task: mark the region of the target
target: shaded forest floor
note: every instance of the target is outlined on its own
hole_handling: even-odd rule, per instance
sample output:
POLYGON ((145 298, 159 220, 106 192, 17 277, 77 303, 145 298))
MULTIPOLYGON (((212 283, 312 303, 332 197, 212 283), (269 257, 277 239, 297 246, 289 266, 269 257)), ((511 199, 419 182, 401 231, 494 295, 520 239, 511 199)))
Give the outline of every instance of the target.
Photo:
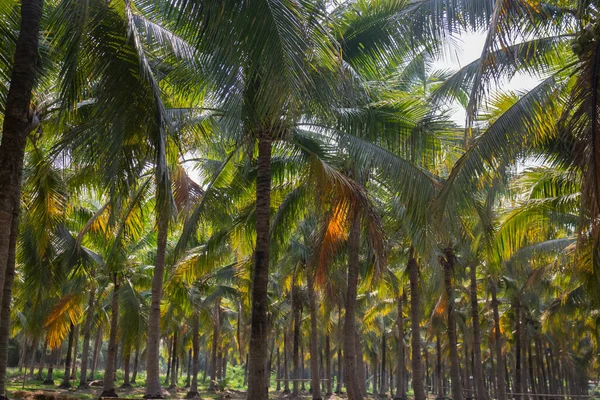
MULTIPOLYGON (((72 388, 64 389, 59 387, 63 377, 62 371, 56 371, 54 375, 55 385, 44 385, 42 381, 30 376, 26 377, 15 369, 9 369, 8 373, 7 392, 9 398, 14 399, 37 400, 87 400, 98 399, 102 391, 101 380, 95 381, 99 386, 93 386, 83 389, 72 388)), ((246 399, 246 394, 245 390, 226 389, 215 392, 208 391, 207 383, 200 382, 199 387, 200 399, 246 399)), ((130 388, 121 388, 122 378, 118 372, 115 384, 117 394, 124 399, 142 399, 144 394, 145 376, 141 375, 136 383, 130 388)), ((185 377, 178 382, 178 389, 164 392, 165 397, 169 399, 185 399, 187 392, 185 377)), ((300 397, 295 398, 272 389, 269 396, 270 399, 311 399, 311 394, 307 391, 300 392, 300 397)), ((331 400, 346 399, 345 395, 339 396, 335 394, 327 398, 331 400)), ((164 382, 164 377, 160 379, 164 382)))

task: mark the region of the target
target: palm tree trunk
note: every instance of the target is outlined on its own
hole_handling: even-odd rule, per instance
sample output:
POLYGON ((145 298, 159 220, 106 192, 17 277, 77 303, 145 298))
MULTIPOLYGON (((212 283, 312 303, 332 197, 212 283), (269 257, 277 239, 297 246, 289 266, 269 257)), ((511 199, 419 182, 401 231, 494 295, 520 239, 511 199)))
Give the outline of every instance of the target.
POLYGON ((365 364, 363 358, 363 350, 359 334, 357 329, 355 337, 356 353, 357 364, 356 365, 357 372, 358 384, 360 392, 363 397, 367 397, 366 384, 366 377, 365 364))
POLYGON ((380 387, 380 396, 387 396, 387 386, 386 363, 386 351, 387 343, 386 345, 385 325, 382 333, 381 346, 382 353, 381 372, 381 381, 382 383, 380 387))
POLYGON ((330 397, 333 392, 332 371, 332 361, 331 350, 330 335, 327 333, 325 341, 325 377, 327 381, 327 386, 326 395, 330 397))
POLYGON ((290 393, 289 386, 289 376, 288 355, 289 351, 288 344, 288 333, 286 329, 284 332, 284 347, 283 351, 284 355, 284 372, 283 370, 284 378, 284 389, 283 393, 286 394, 290 393))
POLYGON ((97 367, 98 358, 100 351, 102 343, 102 324, 100 324, 97 329, 94 347, 94 351, 92 360, 92 364, 90 376, 89 381, 93 381, 95 376, 95 372, 97 367))
POLYGON ((337 366, 338 364, 337 372, 336 393, 337 394, 341 394, 342 392, 343 371, 343 367, 342 352, 340 348, 338 348, 337 357, 337 366))
POLYGON ((190 389, 191 385, 192 363, 192 350, 191 347, 188 351, 186 359, 187 365, 187 374, 186 383, 185 387, 190 389))
POLYGON ((211 359, 210 366, 211 370, 210 377, 209 391, 215 391, 217 387, 216 388, 217 378, 217 363, 218 349, 220 329, 220 318, 221 320, 220 311, 220 297, 216 302, 214 314, 214 323, 213 338, 211 350, 211 359))
POLYGON ((43 381, 43 368, 46 361, 46 354, 48 346, 48 342, 47 337, 44 342, 44 345, 41 356, 37 375, 36 379, 39 381, 43 381))
POLYGON ((198 315, 194 313, 192 324, 192 350, 193 354, 192 367, 192 377, 190 389, 185 397, 189 399, 195 398, 199 398, 198 387, 198 371, 199 349, 199 326, 198 315))
POLYGON ((118 282, 116 274, 113 274, 114 289, 111 304, 111 318, 110 327, 108 348, 107 352, 103 384, 103 391, 100 397, 118 397, 115 391, 115 387, 114 383, 115 379, 115 362, 117 355, 117 348, 118 344, 117 339, 119 311, 119 292, 120 286, 118 282))
POLYGON ((165 385, 169 385, 170 381, 173 352, 173 339, 171 338, 169 343, 167 345, 167 353, 168 351, 167 361, 166 366, 167 364, 167 369, 164 383, 165 385))
POLYGON ((423 367, 421 357, 420 320, 421 322, 419 290, 419 274, 417 261, 414 257, 414 251, 411 247, 409 254, 409 258, 408 265, 411 295, 411 337, 412 359, 412 385, 414 393, 414 400, 425 400, 424 377, 423 367))
POLYGON ((80 327, 81 326, 77 325, 75 327, 74 340, 72 354, 71 375, 71 379, 74 383, 77 378, 76 374, 77 370, 77 356, 80 327))
MULTIPOLYGON (((3 293, 7 276, 7 270, 16 246, 16 241, 11 239, 18 230, 18 225, 13 223, 14 219, 18 219, 22 170, 27 136, 39 123, 37 116, 29 107, 36 76, 36 62, 38 58, 38 41, 44 0, 21 0, 21 17, 19 33, 13 58, 9 88, 5 102, 3 128, 0 146, 0 299, 4 299, 3 293)), ((3 336, 0 340, 0 347, 6 340, 3 336)))
POLYGON ((397 297, 397 317, 396 322, 398 330, 397 347, 398 347, 396 377, 396 393, 395 400, 403 400, 406 396, 406 390, 404 384, 404 362, 405 358, 404 345, 403 306, 403 295, 397 297))
POLYGON ((136 343, 133 371, 132 376, 131 383, 136 383, 136 381, 139 365, 139 345, 140 344, 136 343))
POLYGON ((494 339, 496 363, 496 372, 495 370, 498 400, 506 400, 506 389, 504 371, 504 363, 502 351, 502 335, 500 329, 500 320, 498 306, 496 283, 493 280, 491 286, 492 304, 494 323, 494 339))
POLYGON ((444 384, 444 373, 442 363, 441 345, 439 332, 436 335, 436 356, 437 360, 436 367, 437 389, 437 395, 436 399, 440 400, 444 398, 444 392, 443 388, 444 384))
POLYGON ((255 260, 252 279, 251 335, 249 350, 249 371, 248 400, 263 400, 268 398, 268 383, 269 375, 266 364, 268 357, 267 339, 268 335, 268 322, 267 313, 268 299, 267 295, 269 272, 270 230, 271 154, 272 149, 270 132, 260 132, 258 139, 258 149, 256 195, 256 244, 254 256, 255 260))
MULTIPOLYGON (((293 327, 293 343, 292 366, 292 375, 293 383, 292 396, 297 397, 299 393, 299 380, 301 377, 299 371, 299 350, 300 328, 300 306, 299 302, 300 300, 297 286, 293 284, 291 293, 292 301, 293 327)), ((295 281, 295 273, 293 278, 295 281)))
POLYGON ((518 303, 515 306, 515 327, 516 325, 515 332, 515 386, 515 393, 516 391, 515 399, 520 400, 522 396, 523 390, 524 387, 522 377, 523 375, 521 371, 522 365, 521 357, 522 357, 520 334, 521 327, 520 318, 520 307, 518 303))
POLYGON ((308 271, 307 275, 308 279, 308 296, 309 300, 310 324, 310 364, 311 374, 312 396, 313 400, 321 399, 320 382, 319 380, 320 376, 320 371, 318 359, 318 338, 317 323, 318 325, 317 315, 316 296, 314 288, 314 281, 312 272, 308 271))
POLYGON ((178 351, 177 353, 178 337, 178 330, 176 329, 174 330, 173 339, 172 355, 171 374, 171 380, 170 384, 169 389, 176 389, 177 387, 177 358, 178 351))
MULTIPOLYGON (((88 311, 86 317, 84 328, 84 335, 82 351, 81 366, 80 380, 79 384, 79 388, 83 388, 87 387, 87 378, 89 351, 91 335, 91 329, 95 313, 93 312, 94 308, 95 296, 95 289, 91 289, 88 302, 88 311)), ((92 270, 91 277, 93 278, 95 274, 92 270)))
POLYGON ((276 368, 276 391, 280 392, 281 388, 282 373, 281 366, 280 351, 279 346, 277 346, 276 353, 276 361, 277 365, 276 368))
POLYGON ((130 349, 125 349, 127 350, 124 350, 123 358, 124 370, 124 377, 123 384, 120 386, 123 388, 129 388, 131 387, 130 380, 130 362, 131 354, 130 349))
POLYGON ((56 361, 57 351, 56 349, 52 349, 51 351, 49 365, 46 378, 43 383, 45 385, 49 385, 54 386, 53 373, 53 368, 56 361))
POLYGON ((71 357, 72 351, 73 343, 75 327, 71 322, 70 329, 68 340, 66 357, 65 366, 65 370, 62 382, 59 387, 62 388, 67 388, 71 387, 70 380, 70 371, 71 363, 72 355, 71 357))
POLYGON ((470 282, 472 318, 473 332, 473 347, 474 365, 475 387, 476 385, 477 400, 486 400, 488 398, 484 382, 483 366, 481 352, 481 339, 477 293, 476 264, 473 264, 470 268, 470 282))
POLYGON ((15 276, 16 252, 16 246, 19 232, 18 223, 19 220, 18 215, 19 208, 18 207, 12 221, 8 259, 4 283, 4 289, 2 293, 2 302, 0 316, 0 399, 7 399, 6 392, 6 373, 8 361, 8 354, 10 331, 12 289, 15 276))
POLYGON ((449 342, 451 367, 451 382, 452 396, 453 400, 462 400, 462 392, 460 370, 460 364, 457 346, 456 320, 453 288, 452 281, 452 272, 454 265, 455 258, 453 250, 450 248, 444 249, 444 256, 441 260, 444 276, 444 283, 447 300, 447 330, 449 342))
POLYGON ((163 284, 166 255, 166 249, 169 225, 169 214, 164 210, 158 213, 158 234, 157 247, 151 292, 151 304, 148 322, 148 343, 146 349, 146 383, 145 398, 163 398, 160 382, 159 357, 160 341, 160 306, 162 295, 163 284))
POLYGON ((344 341, 343 345, 344 355, 344 373, 346 387, 349 400, 358 400, 362 399, 358 383, 355 337, 356 321, 356 300, 358 280, 359 259, 360 237, 360 216, 356 215, 353 219, 348 240, 348 262, 347 285, 345 311, 344 334, 344 341))

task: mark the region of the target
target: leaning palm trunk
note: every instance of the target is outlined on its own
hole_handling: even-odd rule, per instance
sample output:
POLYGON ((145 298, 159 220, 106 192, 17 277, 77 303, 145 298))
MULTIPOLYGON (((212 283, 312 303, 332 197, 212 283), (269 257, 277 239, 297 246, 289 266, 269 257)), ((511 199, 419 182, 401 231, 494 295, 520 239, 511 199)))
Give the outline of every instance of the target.
POLYGON ((310 363, 311 375, 312 397, 314 400, 321 399, 320 382, 319 383, 320 371, 318 357, 318 346, 317 315, 316 297, 314 287, 314 281, 312 272, 308 271, 308 294, 309 300, 310 324, 311 329, 310 332, 310 363))
MULTIPOLYGON (((21 22, 12 65, 9 89, 5 102, 2 137, 0 145, 0 299, 4 299, 3 294, 7 269, 16 245, 16 240, 11 241, 12 233, 18 231, 18 225, 12 223, 13 219, 18 218, 20 199, 21 180, 27 135, 40 123, 37 116, 30 108, 30 102, 36 75, 36 62, 38 58, 38 40, 43 7, 43 0, 21 0, 21 22)), ((2 336, 0 343, 6 341, 2 336)))
POLYGON ((148 344, 146 350, 146 375, 147 373, 145 398, 163 398, 161 384, 160 386, 159 365, 160 331, 160 304, 162 296, 163 283, 166 255, 166 249, 169 225, 169 214, 164 210, 159 213, 158 220, 158 234, 157 249, 155 261, 155 265, 152 282, 151 297, 151 305, 148 323, 148 344))
POLYGON ((454 251, 450 248, 444 249, 444 256, 441 260, 444 277, 444 283, 447 301, 447 330, 449 342, 451 369, 451 387, 453 400, 462 400, 462 392, 460 370, 460 365, 457 344, 456 319, 453 288, 452 283, 452 272, 455 260, 454 251))
POLYGON ((362 397, 358 383, 356 352, 355 340, 356 318, 355 313, 359 263, 360 229, 360 218, 357 214, 353 219, 348 240, 348 265, 347 282, 346 305, 345 303, 344 339, 343 347, 344 353, 344 376, 349 400, 363 399, 362 397))
POLYGON ((12 291, 12 287, 15 276, 16 250, 16 245, 18 238, 18 208, 12 222, 9 250, 8 262, 6 270, 6 278, 4 281, 4 286, 0 317, 0 398, 7 399, 6 392, 6 374, 8 358, 8 354, 10 331, 10 320, 12 291))
POLYGON ((476 264, 473 264, 470 268, 470 278, 471 302, 473 326, 473 346, 474 368, 475 383, 477 396, 477 400, 486 400, 488 398, 484 382, 483 366, 481 352, 481 339, 479 319, 478 301, 477 296, 476 264))
POLYGON ((169 390, 172 390, 177 388, 178 373, 177 369, 178 359, 178 330, 176 329, 174 330, 173 341, 172 351, 171 380, 169 390))
MULTIPOLYGON (((81 362, 80 380, 79 387, 82 388, 87 387, 87 373, 91 332, 92 323, 95 315, 94 311, 93 313, 95 298, 95 289, 90 290, 90 295, 88 303, 88 312, 86 318, 84 329, 84 335, 82 351, 81 362)), ((93 279, 94 273, 92 270, 91 276, 93 279)))
POLYGON ((263 400, 268 398, 268 373, 267 368, 268 350, 267 346, 268 330, 267 307, 268 300, 267 296, 270 240, 270 218, 271 166, 271 154, 272 150, 270 132, 259 132, 256 189, 256 204, 255 208, 256 220, 256 244, 254 256, 255 260, 252 279, 252 287, 251 334, 249 350, 249 361, 248 400, 263 400))
POLYGON ((114 286, 111 304, 111 316, 109 340, 105 366, 103 385, 103 391, 100 397, 118 397, 115 391, 115 387, 114 383, 115 379, 115 363, 117 355, 117 346, 118 348, 117 336, 119 312, 119 284, 117 280, 116 274, 114 274, 114 286))
POLYGON ((328 334, 326 335, 325 352, 325 375, 327 386, 326 395, 331 397, 333 386, 332 377, 333 379, 332 370, 332 361, 331 350, 330 335, 328 334))
POLYGON ((411 332, 412 368, 413 369, 412 382, 415 400, 425 400, 424 373, 421 358, 420 321, 421 319, 420 310, 419 285, 419 274, 417 261, 414 257, 414 249, 410 249, 408 266, 411 295, 411 323, 412 327, 411 332))
POLYGON ((190 399, 195 398, 199 398, 198 387, 198 370, 199 348, 199 327, 198 316, 195 312, 193 316, 192 327, 192 353, 193 351, 192 370, 191 385, 189 390, 186 396, 186 398, 190 399))

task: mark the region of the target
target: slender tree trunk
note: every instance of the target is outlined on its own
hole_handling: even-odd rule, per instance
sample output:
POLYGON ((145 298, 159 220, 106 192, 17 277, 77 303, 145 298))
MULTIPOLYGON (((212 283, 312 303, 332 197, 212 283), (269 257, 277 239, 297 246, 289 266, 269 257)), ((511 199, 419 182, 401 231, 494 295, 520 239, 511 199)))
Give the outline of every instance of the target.
POLYGON ((226 346, 223 351, 222 370, 222 376, 224 380, 227 378, 227 373, 228 349, 226 346))
MULTIPOLYGON (((41 356, 40 362, 36 379, 39 381, 43 381, 43 368, 46 361, 46 355, 48 346, 48 342, 47 338, 46 338, 41 356)), ((2 326, 0 322, 0 330, 2 326)), ((0 360, 2 356, 0 353, 0 360)), ((1 369, 0 371, 0 375, 2 373, 1 369)))
MULTIPOLYGON (((293 328, 293 343, 292 366, 292 377, 293 381, 292 388, 292 396, 297 397, 299 393, 299 381, 297 380, 301 378, 299 371, 300 370, 299 361, 299 350, 300 328, 300 298, 297 287, 294 283, 292 286, 292 291, 291 295, 292 299, 293 328)), ((294 281, 296 275, 294 272, 294 281)))
POLYGON ((192 364, 192 350, 191 348, 188 350, 186 362, 187 360, 187 372, 186 383, 185 387, 190 389, 191 384, 192 364))
POLYGON ((337 371, 337 379, 336 390, 336 394, 342 394, 343 368, 342 352, 340 348, 338 348, 337 357, 338 366, 337 371))
POLYGON ((191 385, 189 390, 186 396, 186 398, 190 399, 195 398, 199 398, 198 387, 198 368, 199 352, 200 348, 199 344, 199 326, 198 315, 194 313, 192 325, 192 352, 193 356, 192 365, 192 376, 191 385))
POLYGON ((102 324, 100 324, 97 329, 94 347, 94 351, 93 355, 92 362, 91 374, 89 380, 93 381, 94 380, 95 372, 97 367, 98 357, 101 349, 102 343, 102 324))
POLYGON ((494 339, 496 362, 497 367, 495 372, 496 376, 496 382, 498 394, 498 400, 506 400, 506 391, 504 371, 503 367, 504 361, 502 351, 502 336, 500 328, 500 321, 498 305, 496 284, 493 280, 491 285, 492 305, 494 320, 494 339))
POLYGON ((289 376, 288 355, 289 351, 288 340, 288 333, 286 329, 284 332, 284 352, 283 350, 284 356, 284 389, 283 394, 287 394, 290 393, 289 384, 289 376))
POLYGON ((444 398, 444 392, 443 388, 444 384, 444 373, 442 363, 441 344, 439 334, 438 332, 436 335, 436 353, 437 363, 436 367, 437 389, 437 399, 439 400, 444 398))
MULTIPOLYGON (((18 232, 18 223, 13 224, 13 219, 18 219, 20 203, 20 196, 21 180, 27 135, 40 124, 37 115, 30 108, 30 103, 36 76, 36 64, 38 57, 38 42, 43 6, 43 0, 21 0, 21 16, 20 27, 11 69, 10 84, 5 103, 2 137, 0 144, 0 299, 4 299, 3 293, 6 285, 7 271, 16 247, 16 240, 11 240, 14 232, 18 232)), ((0 347, 4 346, 4 342, 9 340, 2 337, 0 341, 0 347)), ((4 351, 0 348, 0 354, 4 351)))
POLYGON ((174 356, 173 351, 173 340, 171 337, 170 343, 167 344, 167 350, 168 354, 167 361, 167 369, 164 384, 169 386, 170 382, 172 360, 174 356))
POLYGON ((54 386, 53 373, 53 368, 56 361, 57 353, 59 352, 55 349, 52 349, 51 351, 49 365, 48 369, 47 376, 43 383, 45 385, 49 385, 54 386))
POLYGON ((160 342, 160 306, 162 295, 168 233, 169 227, 169 213, 165 210, 161 210, 158 214, 158 234, 157 247, 151 292, 151 304, 148 322, 148 340, 146 350, 146 383, 145 398, 163 398, 160 382, 159 356, 160 342))
POLYGON ((404 341, 404 331, 403 308, 403 295, 397 297, 397 316, 396 323, 398 331, 397 345, 398 349, 396 375, 396 393, 395 400, 404 400, 406 397, 406 389, 404 383, 404 364, 405 360, 404 341))
POLYGON ((414 400, 425 400, 424 378, 423 367, 421 359, 421 350, 420 327, 421 316, 420 309, 419 286, 419 274, 417 261, 414 257, 414 251, 411 247, 410 252, 408 265, 411 295, 411 337, 412 359, 412 385, 414 393, 414 400))
POLYGON ((29 373, 30 376, 33 376, 35 362, 36 356, 37 348, 39 344, 39 337, 35 337, 32 341, 31 351, 31 355, 29 365, 30 372, 29 373))
POLYGON ((136 343, 135 347, 135 351, 134 362, 133 371, 131 381, 132 384, 136 383, 136 381, 139 365, 139 343, 136 343))
POLYGON ((213 338, 211 350, 211 359, 210 366, 211 364, 209 391, 215 391, 217 387, 216 388, 217 378, 217 363, 218 349, 220 330, 220 322, 221 316, 220 305, 221 301, 220 298, 216 300, 214 315, 214 321, 213 338))
POLYGON ((523 375, 521 371, 522 365, 521 357, 522 357, 520 334, 521 327, 520 318, 520 307, 518 302, 515 307, 515 323, 516 327, 515 332, 515 393, 516 391, 515 399, 518 400, 522 399, 521 393, 523 393, 524 387, 522 379, 523 375))
MULTIPOLYGON (((82 351, 81 366, 80 380, 79 384, 79 388, 83 388, 87 387, 87 377, 89 352, 91 333, 91 329, 93 321, 95 315, 94 311, 95 295, 95 287, 90 292, 88 303, 88 311, 86 317, 84 328, 84 335, 82 351)), ((91 273, 92 278, 95 276, 94 272, 91 273)))
POLYGON ((103 383, 103 391, 100 397, 118 397, 115 391, 115 387, 114 383, 116 374, 115 367, 115 360, 117 356, 117 350, 118 342, 117 342, 119 311, 119 294, 120 286, 115 273, 113 277, 114 286, 111 304, 111 317, 109 339, 108 348, 106 358, 106 364, 103 383))
MULTIPOLYGON (((528 385, 527 362, 526 354, 527 348, 526 326, 525 319, 525 311, 521 303, 519 301, 519 311, 520 330, 518 338, 520 342, 521 356, 521 380, 522 388, 526 394, 529 393, 528 385)), ((529 395, 524 395, 524 400, 529 399, 529 395)))
POLYGON ((348 262, 347 285, 345 312, 344 335, 344 366, 346 387, 349 400, 360 400, 362 397, 358 384, 357 365, 356 355, 355 351, 356 347, 354 342, 356 325, 356 300, 358 280, 359 259, 360 237, 360 215, 355 215, 353 219, 348 240, 348 262))
POLYGON ((62 388, 67 388, 71 387, 70 380, 71 375, 70 371, 72 356, 72 351, 75 328, 71 322, 70 329, 68 340, 66 357, 65 366, 65 370, 62 382, 59 387, 62 388))
POLYGON ((460 364, 457 346, 456 320, 454 298, 454 290, 452 282, 452 275, 455 259, 454 251, 450 248, 444 249, 444 256, 441 260, 444 276, 444 283, 447 300, 447 328, 450 352, 451 370, 451 382, 452 396, 453 400, 462 400, 462 392, 460 370, 460 364))
POLYGON ((268 320, 267 316, 268 296, 267 298, 270 242, 270 218, 271 166, 271 139, 268 132, 260 132, 258 140, 258 147, 259 151, 257 164, 256 203, 255 209, 256 219, 256 244, 254 256, 255 260, 252 276, 252 290, 251 335, 249 351, 249 371, 248 400, 263 400, 268 398, 268 384, 269 374, 266 367, 268 352, 267 344, 268 332, 268 320))
POLYGON ((333 392, 333 385, 332 378, 333 380, 332 369, 332 359, 331 350, 330 335, 327 333, 325 341, 325 375, 327 382, 327 388, 326 395, 330 397, 333 392))
POLYGON ((4 400, 8 398, 6 395, 6 373, 8 361, 8 354, 10 331, 10 317, 11 309, 12 289, 15 276, 16 252, 16 247, 19 231, 18 225, 19 221, 18 215, 20 207, 16 207, 12 223, 10 238, 8 259, 4 283, 4 289, 2 293, 2 300, 0 316, 0 398, 4 400))
POLYGON ((124 349, 122 357, 122 361, 124 365, 124 377, 123 384, 120 386, 123 388, 129 388, 131 387, 130 378, 130 362, 131 354, 130 349, 124 349))
MULTIPOLYGON (((543 355, 544 349, 542 345, 540 337, 536 335, 535 342, 535 350, 539 376, 540 380, 540 392, 543 394, 548 394, 548 389, 547 370, 544 364, 544 359, 543 355)), ((547 398, 543 397, 544 400, 547 398)))
POLYGON ((356 366, 360 392, 363 397, 367 397, 366 384, 366 379, 365 364, 363 358, 363 352, 359 334, 357 329, 355 337, 356 352, 357 362, 356 366))
POLYGON ((304 346, 301 337, 300 341, 301 357, 300 356, 301 371, 300 375, 302 380, 301 383, 301 391, 305 391, 305 383, 304 379, 306 379, 305 369, 305 365, 304 360, 305 362, 304 350, 304 346))
POLYGON ((178 376, 177 372, 178 346, 178 330, 175 328, 173 336, 172 358, 171 373, 171 380, 169 388, 171 390, 177 388, 177 380, 178 376))
POLYGON ((487 400, 488 398, 485 387, 481 351, 481 338, 479 318, 479 309, 477 295, 477 277, 476 264, 473 264, 470 268, 470 282, 472 318, 473 334, 473 346, 474 368, 475 383, 477 398, 477 400, 487 400))
POLYGON ((317 326, 318 322, 317 317, 316 295, 315 293, 313 276, 311 271, 307 271, 308 283, 309 313, 310 311, 310 347, 309 345, 310 355, 311 383, 312 387, 312 398, 315 400, 321 399, 320 380, 319 382, 320 372, 318 357, 318 330, 317 326))
POLYGON ((276 369, 277 367, 276 374, 277 379, 276 382, 276 391, 281 391, 282 370, 281 369, 280 351, 279 346, 277 346, 276 353, 276 362, 277 364, 276 369))
POLYGON ((77 363, 78 345, 80 329, 80 325, 76 325, 75 327, 74 340, 72 354, 71 375, 71 379, 74 383, 77 378, 76 374, 77 370, 77 363))
POLYGON ((382 381, 380 392, 380 396, 387 396, 387 384, 386 365, 386 351, 387 343, 386 345, 385 325, 382 333, 381 346, 382 353, 381 372, 381 383, 382 381))

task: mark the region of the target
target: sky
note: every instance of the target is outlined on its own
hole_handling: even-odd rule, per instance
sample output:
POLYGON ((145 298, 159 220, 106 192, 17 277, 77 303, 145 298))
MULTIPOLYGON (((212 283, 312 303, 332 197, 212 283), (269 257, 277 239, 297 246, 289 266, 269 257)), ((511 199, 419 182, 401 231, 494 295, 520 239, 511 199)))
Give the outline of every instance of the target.
MULTIPOLYGON (((470 32, 468 33, 463 33, 458 37, 453 38, 454 43, 447 48, 442 56, 434 64, 434 69, 451 70, 456 70, 468 64, 481 56, 481 52, 485 42, 485 33, 479 32, 470 32)), ((507 82, 503 82, 498 89, 505 91, 510 90, 515 91, 532 89, 539 81, 538 79, 525 74, 517 74, 514 78, 507 82)), ((452 119, 458 124, 463 126, 465 122, 465 111, 457 104, 455 111, 452 115, 452 119)))

